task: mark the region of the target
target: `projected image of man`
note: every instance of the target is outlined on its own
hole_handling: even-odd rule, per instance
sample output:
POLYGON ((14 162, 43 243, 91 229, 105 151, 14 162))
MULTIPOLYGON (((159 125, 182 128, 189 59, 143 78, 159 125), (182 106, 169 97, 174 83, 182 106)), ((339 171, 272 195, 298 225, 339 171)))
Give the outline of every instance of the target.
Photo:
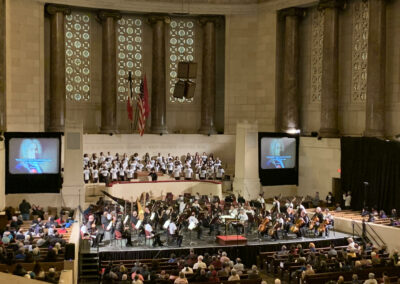
POLYGON ((284 162, 287 157, 283 156, 281 156, 281 152, 285 151, 284 150, 284 145, 280 139, 273 139, 270 145, 270 149, 269 154, 267 157, 267 168, 285 168, 285 166, 284 162))
POLYGON ((24 139, 20 145, 19 156, 20 157, 16 159, 17 163, 15 167, 15 171, 22 173, 44 173, 40 165, 41 161, 40 159, 42 151, 42 147, 40 142, 36 139, 24 139))

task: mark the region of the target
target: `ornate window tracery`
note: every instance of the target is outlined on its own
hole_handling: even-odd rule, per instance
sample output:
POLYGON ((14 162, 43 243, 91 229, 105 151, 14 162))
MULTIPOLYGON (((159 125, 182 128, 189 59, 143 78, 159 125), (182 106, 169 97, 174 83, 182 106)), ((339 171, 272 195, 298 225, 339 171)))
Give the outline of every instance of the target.
POLYGON ((65 17, 65 49, 66 95, 66 99, 74 101, 86 101, 90 100, 90 54, 91 56, 90 47, 90 15, 80 12, 73 12, 65 17))
POLYGON ((127 79, 129 72, 132 72, 133 88, 133 95, 140 93, 140 86, 143 75, 143 21, 141 18, 133 16, 124 16, 118 21, 117 32, 117 95, 118 101, 122 102, 126 101, 129 95, 129 84, 127 79))
POLYGON ((188 99, 184 98, 180 99, 173 97, 174 90, 175 84, 178 80, 177 76, 178 66, 178 62, 183 61, 195 61, 195 21, 191 19, 183 19, 171 19, 169 26, 169 57, 168 61, 169 85, 169 100, 172 102, 178 102, 182 103, 185 102, 189 103, 193 101, 193 98, 188 99))

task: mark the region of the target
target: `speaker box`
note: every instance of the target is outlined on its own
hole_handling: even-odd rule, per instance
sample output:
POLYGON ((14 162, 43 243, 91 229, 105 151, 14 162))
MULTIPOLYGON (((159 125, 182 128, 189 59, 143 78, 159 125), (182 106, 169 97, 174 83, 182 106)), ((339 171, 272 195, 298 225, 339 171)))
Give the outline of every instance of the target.
POLYGON ((180 98, 180 99, 184 97, 185 93, 185 81, 179 80, 175 85, 173 96, 176 98, 180 98))
POLYGON ((197 63, 191 62, 179 62, 178 65, 178 78, 191 79, 195 79, 197 75, 197 63))
POLYGON ((195 83, 191 81, 187 81, 186 84, 185 92, 185 96, 187 99, 192 98, 194 97, 195 91, 196 83, 195 83))
POLYGON ((65 251, 64 256, 65 254, 65 260, 74 260, 75 258, 75 244, 71 243, 67 243, 65 247, 65 251))

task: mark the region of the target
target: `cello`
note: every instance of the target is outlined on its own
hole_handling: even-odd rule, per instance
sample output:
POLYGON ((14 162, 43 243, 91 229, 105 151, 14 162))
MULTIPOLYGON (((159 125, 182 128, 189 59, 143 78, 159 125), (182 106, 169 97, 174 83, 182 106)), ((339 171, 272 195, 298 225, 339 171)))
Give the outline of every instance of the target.
POLYGON ((265 217, 265 218, 259 226, 258 229, 259 232, 262 233, 267 229, 267 225, 270 221, 271 220, 267 217, 269 216, 265 217))
POLYGON ((301 225, 302 227, 305 223, 304 219, 301 217, 299 217, 296 221, 294 225, 290 227, 291 232, 295 233, 299 232, 301 225))

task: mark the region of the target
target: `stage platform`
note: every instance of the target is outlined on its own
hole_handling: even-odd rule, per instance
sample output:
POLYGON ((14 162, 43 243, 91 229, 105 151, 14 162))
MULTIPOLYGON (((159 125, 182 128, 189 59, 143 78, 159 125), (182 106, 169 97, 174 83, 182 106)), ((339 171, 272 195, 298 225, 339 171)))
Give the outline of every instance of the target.
MULTIPOLYGON (((383 242, 387 247, 390 252, 395 249, 400 250, 400 242, 398 241, 400 238, 400 228, 381 224, 377 223, 366 222, 366 230, 367 236, 375 245, 380 246, 383 242)), ((352 235, 360 236, 362 233, 362 219, 361 215, 359 211, 344 211, 336 212, 331 211, 335 221, 335 229, 339 231, 348 233, 352 235)), ((315 209, 306 209, 311 217, 314 213, 315 209)))
MULTIPOLYGON (((238 243, 229 245, 221 245, 217 243, 215 236, 210 236, 207 234, 203 234, 202 238, 198 239, 193 235, 191 240, 189 234, 185 233, 183 242, 181 248, 174 244, 161 247, 153 247, 149 245, 144 245, 144 238, 133 237, 132 240, 135 246, 131 247, 125 247, 125 241, 121 247, 120 242, 113 242, 113 246, 102 246, 98 248, 91 248, 90 252, 99 254, 100 260, 115 260, 136 259, 167 258, 172 253, 178 256, 189 254, 189 249, 194 248, 195 252, 203 254, 206 253, 213 254, 217 253, 220 249, 227 252, 230 257, 240 257, 246 265, 251 265, 256 263, 258 254, 262 252, 272 251, 280 249, 283 244, 288 245, 302 243, 304 247, 308 247, 310 242, 315 243, 317 247, 327 247, 332 242, 336 245, 346 245, 349 234, 338 232, 332 232, 328 238, 319 237, 313 238, 296 238, 295 235, 289 235, 287 239, 281 239, 273 242, 269 237, 261 238, 256 234, 247 235, 247 244, 242 244, 238 243)), ((165 235, 160 238, 165 241, 165 235)))

